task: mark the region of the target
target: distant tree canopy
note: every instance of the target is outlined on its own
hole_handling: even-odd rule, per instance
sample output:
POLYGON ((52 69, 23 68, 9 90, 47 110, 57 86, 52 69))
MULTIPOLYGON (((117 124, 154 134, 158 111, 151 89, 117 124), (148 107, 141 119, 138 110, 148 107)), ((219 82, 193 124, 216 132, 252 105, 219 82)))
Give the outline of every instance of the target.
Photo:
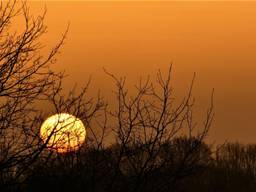
POLYGON ((201 143, 198 152, 190 156, 185 163, 182 157, 188 149, 189 151, 190 145, 182 145, 189 142, 192 145, 199 140, 182 137, 175 139, 174 143, 166 143, 163 147, 163 152, 159 153, 154 165, 143 172, 143 177, 139 177, 138 172, 134 167, 139 167, 143 165, 143 150, 140 148, 133 149, 131 146, 129 154, 123 158, 119 168, 118 177, 115 177, 116 164, 118 163, 118 155, 120 151, 120 146, 114 145, 104 149, 99 150, 93 149, 87 150, 79 154, 69 154, 52 157, 46 164, 44 159, 39 160, 34 166, 34 173, 28 179, 26 186, 26 191, 36 191, 39 187, 42 191, 51 189, 56 191, 68 191, 72 190, 77 191, 108 191, 113 179, 115 179, 114 191, 186 191, 190 192, 199 191, 226 191, 230 192, 243 191, 255 191, 256 183, 256 176, 254 172, 256 166, 255 162, 254 153, 251 149, 256 147, 256 145, 243 145, 236 143, 228 143, 222 146, 216 151, 211 150, 205 143, 201 143), (129 157, 132 152, 134 161, 129 161, 129 157), (162 165, 163 160, 166 164, 162 165), (172 151, 179 151, 178 153, 172 151))
POLYGON ((0 191, 7 191, 127 191, 131 192, 144 191, 233 191, 255 191, 256 153, 256 145, 243 145, 235 143, 228 143, 216 149, 205 143, 213 118, 213 100, 211 96, 210 105, 206 111, 205 118, 202 123, 196 123, 193 117, 193 108, 195 101, 192 95, 194 77, 183 100, 179 103, 174 98, 172 83, 172 66, 163 74, 160 70, 156 74, 156 82, 150 79, 142 80, 135 86, 135 93, 131 95, 126 85, 126 78, 117 76, 105 70, 106 78, 110 77, 116 86, 114 92, 115 99, 115 109, 100 95, 93 97, 88 95, 87 91, 90 84, 90 79, 80 91, 72 88, 68 94, 63 94, 62 83, 65 73, 54 71, 51 66, 56 62, 56 56, 63 44, 68 30, 64 33, 56 45, 46 56, 41 55, 42 48, 41 37, 46 31, 44 20, 45 13, 36 17, 29 14, 29 8, 24 1, 13 1, 1 2, 0 9, 0 191), (39 129, 44 119, 49 115, 57 113, 69 113, 81 119, 87 128, 87 134, 86 141, 79 150, 60 154, 50 148, 47 144, 54 133, 55 129, 44 142, 40 139, 39 129), (12 32, 15 27, 14 22, 18 16, 22 16, 24 20, 24 26, 12 32), (37 106, 37 102, 44 102, 50 111, 46 112, 37 106), (109 145, 106 135, 113 135, 113 144, 109 145))

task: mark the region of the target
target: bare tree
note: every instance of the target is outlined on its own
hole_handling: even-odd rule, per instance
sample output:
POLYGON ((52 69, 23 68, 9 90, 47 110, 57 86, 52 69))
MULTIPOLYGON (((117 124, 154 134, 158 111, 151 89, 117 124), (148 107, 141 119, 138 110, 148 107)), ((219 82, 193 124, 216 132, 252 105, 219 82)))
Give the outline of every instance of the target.
MULTIPOLYGON (((62 92, 62 80, 64 77, 64 72, 56 72, 51 69, 51 65, 56 62, 56 57, 66 37, 68 29, 64 32, 58 43, 50 50, 48 55, 44 56, 40 53, 44 45, 40 41, 41 36, 46 33, 47 28, 44 23, 45 12, 35 18, 30 15, 27 3, 14 0, 5 2, 1 1, 0 8, 0 137, 0 182, 3 187, 20 182, 25 180, 30 170, 33 163, 44 156, 47 161, 52 153, 46 155, 42 153, 47 146, 47 143, 43 143, 40 137, 39 129, 47 114, 36 106, 40 102, 47 102, 49 106, 52 110, 48 113, 68 112, 82 119, 86 124, 87 128, 91 127, 92 120, 98 111, 102 109, 105 105, 101 96, 96 97, 96 99, 85 97, 89 83, 77 94, 74 88, 66 97, 62 92), (13 24, 18 17, 22 17, 24 22, 23 28, 15 29, 13 24)), ((100 141, 97 135, 98 143, 100 141)))
MULTIPOLYGON (((1 1, 0 8, 0 95, 1 104, 0 109, 0 116, 1 151, 0 170, 5 174, 14 176, 17 172, 17 165, 21 162, 27 160, 28 154, 32 155, 30 151, 33 139, 28 138, 30 130, 38 125, 38 114, 33 104, 38 100, 45 99, 44 93, 49 92, 51 87, 63 78, 63 73, 57 73, 50 70, 50 64, 54 62, 55 57, 64 41, 67 32, 64 33, 62 38, 46 57, 41 56, 40 52, 41 46, 39 39, 46 31, 46 27, 43 22, 45 13, 35 19, 29 15, 29 10, 25 2, 18 5, 17 1, 11 1, 5 2, 1 1), (24 30, 11 32, 13 23, 16 17, 20 16, 22 13, 24 20, 24 30)), ((2 180, 5 180, 5 175, 2 175, 2 180)))
POLYGON ((206 118, 201 128, 197 127, 193 119, 193 113, 192 109, 195 101, 192 97, 193 79, 187 95, 180 104, 176 105, 173 96, 173 90, 171 86, 171 76, 172 64, 168 71, 166 80, 160 70, 157 74, 156 85, 151 82, 149 77, 144 84, 141 80, 135 87, 137 91, 134 96, 130 96, 125 85, 125 78, 118 78, 105 70, 105 71, 114 81, 116 85, 117 110, 109 112, 115 123, 112 127, 116 135, 116 139, 118 147, 118 154, 115 163, 115 172, 114 177, 110 183, 112 191, 115 187, 116 179, 127 173, 132 174, 135 179, 134 185, 132 190, 136 191, 140 191, 142 186, 148 183, 147 179, 152 171, 159 169, 170 163, 171 159, 165 158, 160 158, 163 146, 167 143, 170 145, 175 145, 174 140, 183 134, 187 134, 188 142, 183 144, 186 146, 179 161, 180 165, 177 166, 168 179, 170 184, 165 183, 165 187, 168 186, 174 190, 178 180, 192 173, 194 162, 199 161, 202 156, 198 155, 201 151, 203 142, 207 135, 213 119, 213 96, 211 100, 210 108, 206 111, 206 118))

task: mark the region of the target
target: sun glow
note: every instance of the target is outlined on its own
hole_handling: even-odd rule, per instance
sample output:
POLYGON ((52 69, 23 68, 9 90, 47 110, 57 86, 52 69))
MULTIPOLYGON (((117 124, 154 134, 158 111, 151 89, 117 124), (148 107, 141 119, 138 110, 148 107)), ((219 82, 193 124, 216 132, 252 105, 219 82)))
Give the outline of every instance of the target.
POLYGON ((52 116, 46 119, 42 125, 40 131, 40 135, 47 147, 48 148, 52 150, 56 151, 59 153, 64 153, 78 150, 83 143, 84 143, 86 135, 86 131, 82 121, 74 116, 66 113, 61 113, 52 116))

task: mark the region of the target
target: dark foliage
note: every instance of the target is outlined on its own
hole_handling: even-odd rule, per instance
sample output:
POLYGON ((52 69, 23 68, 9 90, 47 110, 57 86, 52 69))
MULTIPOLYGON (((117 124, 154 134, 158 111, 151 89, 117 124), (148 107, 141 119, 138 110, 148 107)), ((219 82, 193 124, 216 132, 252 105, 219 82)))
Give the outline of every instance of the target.
MULTIPOLYGON (((40 189, 50 191, 109 191, 109 185, 114 178, 116 181, 113 191, 143 191, 185 191, 189 192, 200 191, 207 191, 211 192, 220 191, 226 192, 247 191, 255 191, 256 185, 256 179, 254 171, 256 167, 255 160, 255 145, 244 145, 229 143, 221 147, 217 152, 213 153, 206 144, 201 143, 198 152, 193 154, 185 164, 183 156, 188 149, 199 141, 192 139, 183 138, 176 138, 173 143, 166 143, 158 157, 160 163, 163 159, 166 163, 165 166, 155 166, 143 175, 143 177, 138 177, 129 167, 129 162, 124 160, 120 169, 120 174, 115 178, 115 166, 117 158, 116 156, 118 148, 116 145, 103 150, 88 150, 79 154, 74 154, 58 155, 47 163, 41 162, 33 167, 34 172, 29 178, 23 186, 26 191, 34 191, 40 189)), ((138 150, 143 154, 143 150, 134 148, 130 150, 139 155, 138 150)))

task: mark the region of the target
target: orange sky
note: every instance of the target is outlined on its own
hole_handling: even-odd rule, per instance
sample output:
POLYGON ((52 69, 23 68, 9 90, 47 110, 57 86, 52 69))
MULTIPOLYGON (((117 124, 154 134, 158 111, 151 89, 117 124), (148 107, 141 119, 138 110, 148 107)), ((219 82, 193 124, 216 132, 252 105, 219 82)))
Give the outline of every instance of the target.
POLYGON ((256 142, 256 90, 255 86, 256 78, 256 58, 255 54, 256 48, 256 2, 91 2, 66 2, 62 1, 54 2, 29 2, 32 13, 38 13, 46 4, 48 11, 46 21, 48 28, 48 33, 43 40, 49 45, 53 45, 65 29, 67 22, 71 23, 67 41, 58 60, 57 69, 64 69, 70 75, 66 81, 66 88, 75 83, 82 85, 91 74, 93 79, 93 87, 102 89, 103 93, 108 96, 111 94, 108 77, 103 73, 102 66, 106 67, 110 71, 119 75, 126 75, 130 82, 134 82, 141 76, 155 73, 157 69, 167 70, 169 62, 174 62, 173 84, 178 97, 184 95, 194 72, 197 73, 194 94, 197 100, 196 108, 200 111, 205 110, 211 93, 211 89, 215 87, 215 121, 209 137, 210 141, 222 142, 226 140, 246 142, 256 142))

